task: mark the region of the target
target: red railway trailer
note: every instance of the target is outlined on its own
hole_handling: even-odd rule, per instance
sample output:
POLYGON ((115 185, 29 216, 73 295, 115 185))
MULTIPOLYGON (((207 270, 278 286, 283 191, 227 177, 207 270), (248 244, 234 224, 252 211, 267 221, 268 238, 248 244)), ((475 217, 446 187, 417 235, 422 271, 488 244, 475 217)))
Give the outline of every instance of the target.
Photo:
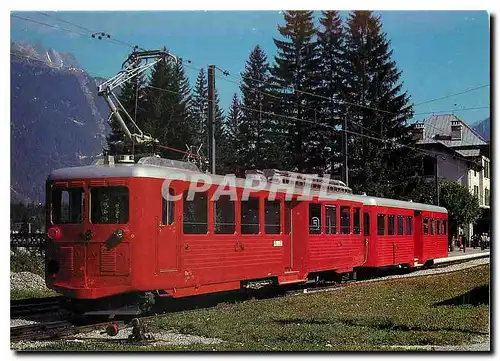
POLYGON ((145 156, 136 163, 100 161, 93 165, 55 170, 49 176, 47 182, 47 227, 50 240, 46 255, 46 285, 71 299, 92 300, 114 296, 139 295, 150 301, 151 295, 175 298, 237 289, 247 287, 305 282, 310 278, 325 273, 345 274, 361 267, 380 267, 394 265, 412 267, 447 255, 447 210, 441 207, 354 194, 341 182, 276 171, 255 172, 249 179, 203 174, 193 164, 145 156))

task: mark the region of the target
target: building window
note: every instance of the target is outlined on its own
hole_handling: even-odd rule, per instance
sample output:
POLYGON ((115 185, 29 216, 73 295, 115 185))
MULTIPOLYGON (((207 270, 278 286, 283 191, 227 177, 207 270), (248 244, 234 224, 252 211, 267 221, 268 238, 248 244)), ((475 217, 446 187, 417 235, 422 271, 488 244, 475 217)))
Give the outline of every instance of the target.
POLYGON ((259 198, 255 197, 249 197, 249 199, 241 202, 241 234, 258 234, 260 225, 259 218, 259 198))
MULTIPOLYGON (((175 202, 172 200, 166 200, 163 196, 162 199, 162 225, 171 225, 174 221, 175 206, 175 202)), ((169 194, 170 196, 174 196, 175 194, 174 190, 171 188, 169 188, 169 194)))
POLYGON ((361 233, 361 229, 360 208, 355 207, 353 211, 353 233, 355 234, 359 234, 361 233))
POLYGON ((123 186, 117 186, 115 187, 96 187, 92 188, 90 193, 91 211, 91 223, 98 224, 124 224, 128 223, 129 213, 129 191, 127 187, 123 186))
POLYGON ((346 206, 341 206, 340 209, 340 224, 341 222, 340 228, 341 234, 349 234, 350 232, 350 207, 346 206))
POLYGON ((206 234, 208 231, 208 196, 206 192, 196 192, 192 200, 188 200, 188 193, 187 190, 184 194, 183 228, 183 232, 186 234, 206 234))
POLYGON ((412 216, 407 216, 406 219, 406 235, 412 235, 413 222, 412 221, 412 216))
POLYGON ((378 214, 377 217, 377 235, 384 235, 385 233, 385 214, 378 214))
POLYGON ((82 223, 84 206, 84 188, 68 188, 64 189, 58 188, 53 188, 52 193, 52 222, 55 224, 71 224, 82 223))
POLYGON ((440 235, 441 233, 441 220, 437 219, 436 222, 436 229, 437 233, 435 234, 440 235))
POLYGON ((311 203, 309 205, 309 233, 312 234, 321 234, 321 204, 311 203))
POLYGON ((484 163, 484 177, 486 178, 490 178, 489 161, 485 160, 484 163))
POLYGON ((394 235, 395 227, 395 216, 393 215, 388 215, 388 235, 394 235))
POLYGON ((425 217, 427 218, 424 218, 423 227, 423 234, 426 235, 429 233, 429 218, 425 217))
POLYGON ((325 206, 326 214, 326 233, 329 234, 335 234, 337 233, 336 224, 336 206, 325 206))
POLYGON ((397 234, 399 235, 403 235, 404 233, 404 217, 399 215, 398 214, 398 219, 397 226, 398 224, 397 230, 397 234))
POLYGON ((217 234, 234 234, 236 226, 235 223, 235 202, 231 200, 229 195, 221 195, 218 200, 214 202, 214 232, 217 234))
POLYGON ((281 201, 279 200, 269 201, 271 200, 265 200, 265 234, 280 234, 281 232, 280 212, 281 208, 281 201))
POLYGON ((370 216, 368 212, 364 212, 364 218, 363 222, 364 234, 366 236, 370 235, 370 216))

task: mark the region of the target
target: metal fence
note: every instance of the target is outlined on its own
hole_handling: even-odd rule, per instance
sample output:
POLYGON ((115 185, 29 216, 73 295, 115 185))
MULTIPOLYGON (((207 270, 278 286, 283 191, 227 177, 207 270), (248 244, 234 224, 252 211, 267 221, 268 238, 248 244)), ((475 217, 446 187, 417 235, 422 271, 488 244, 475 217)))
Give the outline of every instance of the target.
POLYGON ((10 238, 10 242, 11 250, 19 248, 28 248, 35 249, 44 250, 47 242, 47 235, 44 233, 11 233, 10 238))

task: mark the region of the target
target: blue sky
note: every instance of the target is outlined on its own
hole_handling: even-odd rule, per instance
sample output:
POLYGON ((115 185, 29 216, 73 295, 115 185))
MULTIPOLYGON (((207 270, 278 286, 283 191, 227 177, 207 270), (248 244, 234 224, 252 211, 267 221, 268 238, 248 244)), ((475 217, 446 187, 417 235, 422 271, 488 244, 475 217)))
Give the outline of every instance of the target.
MULTIPOLYGON (((170 11, 165 12, 53 12, 48 13, 59 18, 82 26, 93 31, 104 31, 116 38, 149 49, 154 49, 166 46, 176 55, 192 61, 193 68, 214 64, 237 77, 243 68, 249 53, 258 43, 266 52, 271 63, 276 50, 272 39, 279 36, 276 25, 285 23, 280 11, 170 11)), ((490 83, 490 34, 488 13, 479 11, 383 11, 377 13, 381 15, 384 30, 391 41, 394 59, 402 74, 402 81, 412 100, 416 104, 490 83)), ((131 48, 110 42, 63 31, 11 17, 11 39, 27 41, 33 44, 39 42, 46 47, 52 47, 61 52, 70 52, 74 54, 83 68, 93 74, 108 77, 115 75, 131 48)), ((422 113, 452 111, 471 124, 490 116, 490 109, 459 110, 465 108, 490 107, 490 87, 485 87, 463 94, 414 107, 417 121, 431 115, 422 113)), ((215 80, 223 107, 227 107, 238 87, 234 76, 215 80)), ((79 32, 86 32, 81 29, 36 12, 15 12, 14 14, 79 32)), ((198 71, 187 67, 187 72, 193 83, 198 71)), ((342 16, 347 16, 348 12, 341 12, 342 16)))

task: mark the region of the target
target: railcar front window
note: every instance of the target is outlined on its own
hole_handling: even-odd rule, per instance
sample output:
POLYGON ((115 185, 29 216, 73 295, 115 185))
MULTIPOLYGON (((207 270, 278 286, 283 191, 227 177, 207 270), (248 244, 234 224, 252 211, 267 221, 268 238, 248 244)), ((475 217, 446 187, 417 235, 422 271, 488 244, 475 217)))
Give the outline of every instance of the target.
POLYGON ((280 216, 281 204, 280 200, 276 200, 272 201, 268 200, 265 200, 265 234, 281 234, 281 225, 280 216))
POLYGON ((82 223, 84 204, 84 188, 68 188, 64 189, 60 188, 53 188, 52 193, 52 208, 51 206, 52 220, 53 224, 77 224, 82 223))
POLYGON ((337 232, 337 225, 336 210, 336 206, 327 206, 325 207, 326 211, 326 233, 329 234, 336 234, 337 232))
POLYGON ((353 233, 356 234, 360 234, 361 232, 361 227, 360 222, 361 224, 360 213, 360 208, 354 208, 353 211, 353 233))
POLYGON ((259 234, 260 229, 259 214, 259 209, 260 199, 256 197, 249 197, 248 201, 241 201, 241 234, 259 234))
POLYGON ((96 224, 124 224, 128 223, 129 217, 129 191, 127 187, 121 186, 114 187, 95 187, 91 188, 90 193, 91 223, 96 224))
POLYGON ((377 235, 384 235, 385 233, 385 214, 378 214, 377 217, 377 235))
POLYGON ((346 206, 341 206, 340 209, 340 228, 341 234, 349 234, 350 232, 350 207, 346 206))
POLYGON ((424 218, 423 227, 423 231, 424 235, 427 235, 429 232, 429 218, 425 217, 427 218, 424 218))
POLYGON ((321 234, 321 204, 311 203, 309 205, 309 234, 321 234))
POLYGON ((412 228, 413 224, 412 220, 412 216, 407 216, 406 221, 406 235, 412 235, 412 228))
POLYGON ((397 234, 399 235, 403 235, 404 233, 404 217, 400 215, 398 215, 398 220, 397 224, 398 224, 397 230, 397 234))
POLYGON ((218 200, 214 202, 214 218, 215 222, 214 226, 214 230, 216 234, 234 234, 236 226, 235 221, 235 202, 230 200, 230 196, 226 195, 221 195, 218 200))
POLYGON ((388 215, 388 235, 394 235, 395 227, 395 216, 393 215, 388 215))

